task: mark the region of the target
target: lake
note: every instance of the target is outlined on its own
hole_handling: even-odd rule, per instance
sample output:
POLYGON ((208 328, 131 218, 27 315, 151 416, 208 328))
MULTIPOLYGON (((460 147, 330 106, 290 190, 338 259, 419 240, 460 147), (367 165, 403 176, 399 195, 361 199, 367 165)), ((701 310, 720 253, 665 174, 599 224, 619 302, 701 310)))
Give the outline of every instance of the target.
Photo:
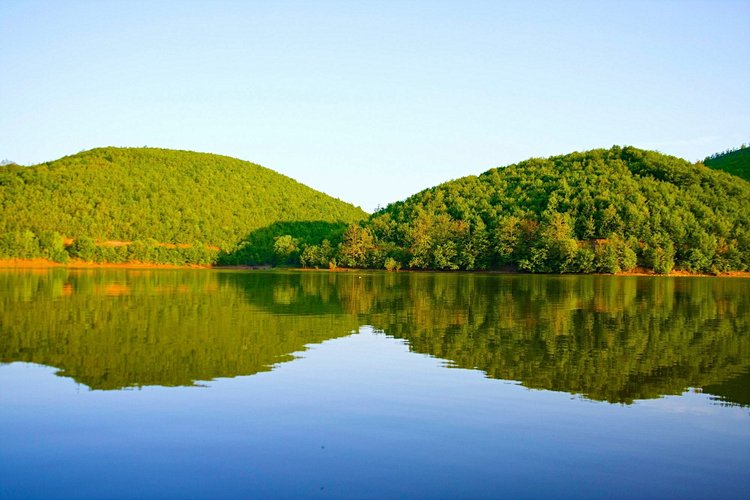
POLYGON ((750 498, 750 279, 413 273, 254 272, 191 270, 50 270, 0 270, 0 498, 172 498, 303 497, 494 498, 593 497, 750 498))

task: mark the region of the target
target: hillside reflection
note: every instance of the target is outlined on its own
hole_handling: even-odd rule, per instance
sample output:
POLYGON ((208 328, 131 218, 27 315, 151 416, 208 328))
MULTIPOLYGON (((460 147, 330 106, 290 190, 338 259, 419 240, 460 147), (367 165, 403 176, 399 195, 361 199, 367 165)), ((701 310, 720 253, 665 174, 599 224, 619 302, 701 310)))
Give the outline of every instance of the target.
POLYGON ((481 370, 490 378, 520 381, 526 387, 579 393, 591 399, 621 403, 683 392, 687 387, 703 388, 726 403, 747 405, 747 375, 750 364, 750 280, 732 279, 618 278, 589 276, 519 276, 401 273, 397 274, 126 271, 80 271, 56 270, 40 272, 0 271, 0 361, 26 361, 57 367, 60 373, 94 389, 116 389, 149 385, 178 386, 216 378, 255 374, 291 359, 307 345, 350 334, 366 323, 408 342, 410 350, 448 360, 448 366, 481 370))

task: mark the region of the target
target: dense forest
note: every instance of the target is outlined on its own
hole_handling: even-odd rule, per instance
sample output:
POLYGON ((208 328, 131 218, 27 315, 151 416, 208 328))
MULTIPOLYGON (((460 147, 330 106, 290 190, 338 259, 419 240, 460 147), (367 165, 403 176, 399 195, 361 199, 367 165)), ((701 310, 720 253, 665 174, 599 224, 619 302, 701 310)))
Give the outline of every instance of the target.
POLYGON ((518 381, 526 387, 569 392, 616 403, 681 393, 688 387, 701 387, 731 403, 748 404, 747 386, 741 387, 750 366, 750 285, 747 280, 612 278, 601 276, 521 276, 513 275, 409 273, 313 273, 281 272, 227 273, 132 271, 79 271, 62 269, 44 273, 5 271, 0 273, 0 362, 26 361, 57 367, 60 374, 98 390, 149 385, 191 385, 203 380, 269 371, 274 364, 291 361, 307 345, 356 333, 360 325, 370 325, 388 335, 408 341, 409 350, 447 360, 445 366, 481 370, 490 378, 518 381))
POLYGON ((250 265, 447 270, 507 270, 538 273, 615 273, 641 268, 664 274, 676 269, 706 273, 750 270, 750 183, 722 170, 741 174, 748 147, 706 158, 706 165, 631 147, 615 147, 546 158, 536 158, 441 184, 368 215, 362 211, 257 165, 221 156, 145 148, 101 148, 32 167, 0 166, 0 258, 46 258, 63 263, 71 258, 103 262, 146 262, 186 264, 250 265))
POLYGON ((292 224, 323 223, 318 229, 326 231, 322 237, 312 233, 310 241, 318 243, 330 233, 330 226, 343 227, 366 216, 361 209, 314 190, 276 172, 251 163, 219 155, 149 148, 102 148, 88 151, 43 164, 27 167, 10 164, 0 167, 0 257, 32 258, 41 257, 61 262, 73 257, 91 261, 116 262, 136 261, 166 263, 210 263, 236 254, 242 242, 256 231, 280 222, 292 224))
POLYGON ((721 170, 750 181, 750 148, 744 143, 740 148, 728 150, 724 152, 714 154, 704 159, 704 164, 712 169, 721 170))
MULTIPOLYGON (((694 272, 715 273, 750 268, 750 183, 729 174, 662 154, 625 146, 545 158, 536 158, 441 184, 378 211, 362 224, 349 226, 334 257, 339 265, 355 267, 461 270, 507 269, 538 273, 615 273, 641 267, 665 274, 677 268, 694 272)), ((302 264, 308 264, 307 254, 316 255, 309 247, 302 254, 302 264)))

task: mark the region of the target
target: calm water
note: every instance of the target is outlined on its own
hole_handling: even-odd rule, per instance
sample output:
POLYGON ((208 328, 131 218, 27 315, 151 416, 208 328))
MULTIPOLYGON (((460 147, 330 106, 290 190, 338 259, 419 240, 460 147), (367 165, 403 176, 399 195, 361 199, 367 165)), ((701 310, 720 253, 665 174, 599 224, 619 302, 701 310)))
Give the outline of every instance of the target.
POLYGON ((599 497, 750 498, 750 279, 501 276, 497 275, 215 272, 205 271, 51 271, 0 271, 0 497, 212 498, 231 497, 599 497))

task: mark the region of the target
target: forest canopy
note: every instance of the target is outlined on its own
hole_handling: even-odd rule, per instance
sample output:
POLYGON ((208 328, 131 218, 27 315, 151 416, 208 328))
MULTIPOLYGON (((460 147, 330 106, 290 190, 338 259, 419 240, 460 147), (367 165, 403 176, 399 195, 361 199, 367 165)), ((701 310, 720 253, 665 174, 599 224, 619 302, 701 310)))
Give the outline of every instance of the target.
POLYGON ((361 220, 367 215, 361 209, 317 191, 269 169, 247 162, 219 155, 151 148, 99 148, 30 167, 11 164, 0 167, 0 257, 34 258, 41 257, 63 262, 69 257, 110 262, 138 261, 176 263, 214 263, 220 254, 230 254, 253 232, 279 222, 314 222, 343 225, 361 220))
MULTIPOLYGON (((545 158, 536 158, 441 184, 386 207, 368 217, 363 211, 257 165, 222 156, 147 148, 100 148, 33 167, 0 166, 0 257, 32 258, 39 256, 64 263, 69 257, 106 262, 133 261, 182 264, 256 265, 443 270, 507 270, 537 273, 615 273, 639 267, 664 274, 678 268, 693 272, 714 273, 750 270, 750 183, 726 172, 656 152, 618 146, 545 158)), ((748 148, 706 158, 710 167, 731 157, 734 171, 748 148)))
POLYGON ((724 171, 750 181, 750 147, 744 144, 736 149, 731 149, 721 153, 717 153, 708 157, 704 161, 705 165, 713 169, 724 171))
POLYGON ((676 268, 697 272, 723 272, 750 268, 750 183, 726 173, 655 152, 628 147, 616 147, 547 158, 537 158, 448 182, 425 190, 373 214, 366 223, 347 229, 339 254, 341 264, 358 267, 464 270, 506 269, 545 273, 615 273, 641 267, 665 274, 676 268))

